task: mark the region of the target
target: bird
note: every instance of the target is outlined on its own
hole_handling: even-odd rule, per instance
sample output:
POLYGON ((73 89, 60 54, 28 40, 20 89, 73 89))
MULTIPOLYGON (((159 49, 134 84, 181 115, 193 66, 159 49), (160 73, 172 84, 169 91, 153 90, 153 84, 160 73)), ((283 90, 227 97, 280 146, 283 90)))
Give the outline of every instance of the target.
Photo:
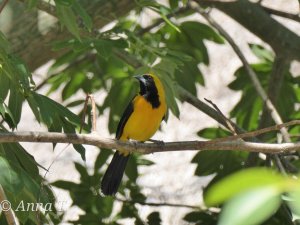
MULTIPOLYGON (((139 81, 140 89, 139 93, 131 100, 124 112, 117 127, 116 134, 116 140, 127 141, 132 140, 142 142, 149 140, 159 128, 162 121, 166 117, 167 107, 165 93, 163 85, 159 78, 152 73, 149 73, 133 77, 139 81)), ((101 181, 101 191, 104 195, 113 196, 117 193, 119 187, 131 152, 121 149, 117 149, 101 181)))

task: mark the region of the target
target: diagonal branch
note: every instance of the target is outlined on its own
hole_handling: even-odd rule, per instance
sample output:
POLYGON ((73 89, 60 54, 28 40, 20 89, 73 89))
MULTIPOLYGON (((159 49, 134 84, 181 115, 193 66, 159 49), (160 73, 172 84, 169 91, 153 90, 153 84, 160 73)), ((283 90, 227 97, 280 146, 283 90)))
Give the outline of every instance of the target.
POLYGON ((193 150, 233 150, 251 152, 274 153, 280 153, 300 150, 300 142, 292 143, 273 144, 261 143, 246 142, 238 140, 234 141, 188 141, 178 142, 152 143, 126 142, 108 138, 104 138, 96 134, 73 134, 50 132, 7 132, 3 133, 0 133, 0 143, 19 142, 33 142, 62 143, 83 144, 96 146, 100 148, 113 149, 123 149, 130 152, 135 152, 143 154, 158 152, 178 151, 193 150))
POLYGON ((290 30, 270 16, 270 14, 268 13, 258 4, 248 0, 230 1, 208 0, 194 0, 202 7, 213 7, 223 12, 232 18, 239 23, 248 30, 265 42, 269 44, 276 53, 284 56, 290 60, 300 60, 300 37, 294 32, 290 30))
MULTIPOLYGON (((282 83, 282 82, 283 81, 285 72, 288 68, 289 62, 283 57, 276 55, 274 61, 272 71, 270 75, 268 86, 268 92, 267 94, 271 102, 275 104, 276 105, 281 89, 282 83)), ((260 120, 259 128, 261 128, 266 127, 271 125, 272 119, 268 109, 266 105, 264 105, 264 106, 260 120)), ((290 138, 288 134, 287 136, 283 137, 286 142, 290 142, 290 138)))
POLYGON ((292 20, 299 22, 300 22, 300 18, 299 14, 293 14, 282 11, 281 11, 274 9, 264 6, 261 5, 261 6, 267 13, 278 16, 292 20))
POLYGON ((4 0, 0 6, 0 14, 2 11, 5 7, 9 0, 4 0))
MULTIPOLYGON (((272 118, 276 124, 282 124, 283 122, 278 112, 275 107, 271 101, 268 97, 265 91, 260 83, 258 78, 256 74, 237 45, 227 32, 216 22, 211 18, 209 14, 198 6, 195 2, 191 2, 191 7, 197 12, 203 16, 213 27, 217 29, 222 36, 226 39, 231 46, 242 62, 249 76, 250 77, 257 92, 262 99, 266 106, 272 118)), ((281 132, 286 142, 289 142, 289 135, 286 129, 282 127, 281 132)))
MULTIPOLYGON (((36 4, 37 9, 38 9, 47 13, 52 16, 57 17, 56 11, 56 7, 50 3, 43 0, 38 0, 36 4)), ((26 3, 26 1, 24 0, 18 0, 24 3, 26 3)))
POLYGON ((15 217, 11 208, 11 204, 10 203, 7 199, 6 195, 3 188, 1 184, 0 185, 0 196, 1 212, 2 210, 6 218, 6 220, 8 225, 17 225, 15 217))

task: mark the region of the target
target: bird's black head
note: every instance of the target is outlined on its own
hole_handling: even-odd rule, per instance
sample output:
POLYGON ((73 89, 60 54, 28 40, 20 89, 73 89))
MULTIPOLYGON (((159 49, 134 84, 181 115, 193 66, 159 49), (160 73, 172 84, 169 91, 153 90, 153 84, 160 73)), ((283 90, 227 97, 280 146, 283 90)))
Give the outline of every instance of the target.
POLYGON ((153 76, 149 74, 143 74, 145 75, 135 76, 135 78, 139 80, 140 86, 140 95, 144 96, 146 100, 150 102, 153 108, 157 108, 158 107, 160 103, 159 99, 158 92, 153 76))

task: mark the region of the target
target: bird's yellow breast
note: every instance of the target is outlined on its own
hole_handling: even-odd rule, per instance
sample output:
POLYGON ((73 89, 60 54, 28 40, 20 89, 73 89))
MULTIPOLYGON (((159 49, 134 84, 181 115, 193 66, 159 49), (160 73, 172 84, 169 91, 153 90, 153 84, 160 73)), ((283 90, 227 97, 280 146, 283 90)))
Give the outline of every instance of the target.
POLYGON ((152 137, 158 129, 163 118, 166 112, 166 107, 165 102, 162 102, 158 108, 153 108, 151 104, 142 96, 138 95, 133 101, 133 111, 128 120, 124 128, 122 135, 120 139, 122 140, 131 139, 139 141, 145 141, 152 137))

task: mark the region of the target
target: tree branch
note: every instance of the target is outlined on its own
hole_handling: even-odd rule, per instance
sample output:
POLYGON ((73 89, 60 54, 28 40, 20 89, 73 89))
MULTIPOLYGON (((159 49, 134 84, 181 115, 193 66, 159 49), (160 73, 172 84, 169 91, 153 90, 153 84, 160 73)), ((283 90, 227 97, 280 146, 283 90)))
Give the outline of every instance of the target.
POLYGON ((299 22, 300 22, 300 19, 299 14, 293 14, 281 11, 266 7, 267 6, 261 6, 267 13, 278 16, 293 20, 299 22))
POLYGON ((159 207, 163 206, 174 207, 179 207, 188 208, 196 210, 201 210, 201 207, 197 206, 183 204, 169 203, 162 203, 146 202, 136 201, 124 199, 118 198, 114 198, 118 201, 126 203, 135 204, 145 205, 150 206, 159 207))
MULTIPOLYGON (((256 90, 258 94, 262 99, 266 106, 272 118, 276 124, 282 124, 283 122, 278 112, 275 107, 271 101, 268 97, 265 91, 260 83, 258 78, 256 74, 241 51, 234 41, 226 31, 216 22, 211 18, 209 14, 200 8, 193 2, 190 3, 191 7, 197 12, 205 18, 213 27, 217 29, 220 33, 228 42, 231 46, 242 62, 247 72, 247 73, 251 79, 256 90)), ((282 127, 281 132, 283 135, 283 137, 288 137, 288 133, 286 129, 282 127)), ((288 141, 288 138, 287 140, 284 141, 288 141)))
MULTIPOLYGON (((39 27, 37 9, 40 9, 52 15, 55 15, 55 10, 51 5, 44 1, 38 1, 37 8, 30 10, 26 10, 27 6, 26 4, 21 2, 26 0, 21 0, 17 1, 11 1, 13 9, 13 19, 7 21, 8 31, 5 32, 5 36, 10 40, 13 53, 18 55, 26 64, 31 71, 32 71, 49 61, 62 55, 67 51, 63 49, 57 51, 53 51, 51 43, 74 37, 65 29, 62 30, 59 23, 48 17, 41 20, 48 26, 39 27)), ((83 7, 90 15, 93 21, 93 28, 99 29, 112 21, 125 15, 136 6, 136 2, 129 0, 122 0, 118 1, 81 1, 83 7)))
MULTIPOLYGON (((214 109, 205 103, 180 86, 178 85, 175 86, 175 87, 181 101, 183 101, 187 102, 193 106, 209 116, 228 129, 230 129, 228 126, 228 125, 218 111, 214 109)), ((240 133, 245 133, 246 131, 238 126, 238 125, 234 123, 230 124, 232 125, 237 132, 237 133, 242 134, 240 133)), ((247 138, 244 140, 256 142, 258 141, 257 139, 250 136, 249 137, 251 138, 247 138)))
POLYGON ((245 142, 241 140, 233 141, 190 141, 176 142, 154 143, 126 142, 108 138, 104 138, 96 134, 74 134, 50 132, 6 132, 4 133, 0 133, 0 143, 23 142, 37 142, 62 143, 83 144, 96 146, 100 148, 115 149, 123 149, 130 152, 137 152, 143 154, 158 152, 193 150, 234 150, 251 152, 274 153, 280 153, 300 150, 300 142, 292 143, 273 144, 261 143, 245 142))
POLYGON ((247 29, 265 42, 270 45, 277 55, 283 55, 286 59, 293 60, 300 60, 300 38, 297 34, 293 32, 283 25, 274 19, 258 4, 247 0, 231 1, 202 0, 201 0, 193 0, 203 7, 213 7, 218 9, 225 13, 243 26, 247 29))
MULTIPOLYGON (((56 7, 53 5, 43 0, 38 0, 36 4, 37 9, 38 9, 47 13, 55 17, 57 17, 56 11, 56 7)), ((26 0, 18 0, 24 3, 26 3, 26 0)))
MULTIPOLYGON (((280 92, 282 84, 282 82, 285 73, 288 68, 289 62, 283 57, 277 56, 276 54, 274 61, 272 71, 270 75, 268 86, 268 97, 273 104, 276 105, 280 92)), ((262 113, 260 120, 259 128, 261 128, 269 126, 272 124, 272 118, 269 112, 270 111, 266 105, 264 105, 262 113)), ((288 133, 283 133, 283 138, 285 142, 289 142, 291 141, 288 133)))
POLYGON ((5 193, 3 188, 1 184, 0 185, 0 196, 1 210, 4 214, 6 218, 8 225, 17 225, 15 218, 15 217, 11 208, 10 202, 8 201, 5 193))
POLYGON ((8 2, 10 0, 4 0, 0 6, 0 14, 8 2))

